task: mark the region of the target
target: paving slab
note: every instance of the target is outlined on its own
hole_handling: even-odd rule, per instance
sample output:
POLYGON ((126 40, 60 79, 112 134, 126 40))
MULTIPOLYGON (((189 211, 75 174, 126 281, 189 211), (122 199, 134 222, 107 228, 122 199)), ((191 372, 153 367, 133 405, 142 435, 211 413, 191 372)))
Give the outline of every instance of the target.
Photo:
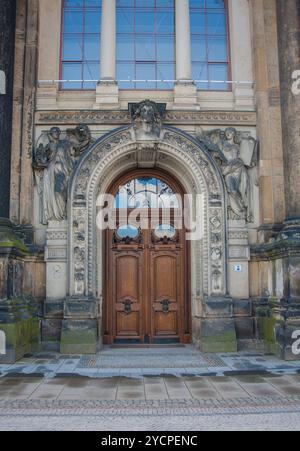
POLYGON ((109 378, 120 375, 132 378, 147 376, 173 375, 179 377, 216 375, 220 377, 225 375, 230 376, 241 374, 260 374, 265 376, 270 374, 295 375, 300 371, 300 362, 284 362, 274 357, 257 352, 250 352, 210 354, 203 354, 192 345, 182 347, 137 349, 131 348, 113 348, 106 345, 101 352, 95 355, 79 356, 61 355, 57 353, 50 353, 44 352, 23 359, 15 365, 0 365, 0 381, 5 377, 19 376, 24 377, 44 376, 49 377, 76 377, 101 378, 105 377, 109 378))

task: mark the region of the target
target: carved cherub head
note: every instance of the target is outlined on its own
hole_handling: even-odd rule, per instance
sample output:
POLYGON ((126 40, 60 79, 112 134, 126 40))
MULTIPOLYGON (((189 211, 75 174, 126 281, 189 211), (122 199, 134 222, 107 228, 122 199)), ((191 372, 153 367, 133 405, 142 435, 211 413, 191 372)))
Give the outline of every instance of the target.
POLYGON ((133 120, 138 121, 144 122, 144 123, 149 125, 152 124, 158 124, 158 126, 161 122, 161 116, 155 103, 149 100, 147 100, 140 103, 135 111, 133 116, 133 120))
POLYGON ((53 141, 58 141, 60 138, 61 132, 60 128, 56 127, 52 127, 49 132, 49 135, 50 139, 55 140, 53 141))
POLYGON ((82 141, 86 140, 91 138, 91 133, 89 127, 85 124, 79 124, 76 128, 75 130, 79 140, 82 141))
POLYGON ((237 143, 237 133, 234 127, 228 127, 225 131, 225 136, 226 140, 232 142, 237 143))

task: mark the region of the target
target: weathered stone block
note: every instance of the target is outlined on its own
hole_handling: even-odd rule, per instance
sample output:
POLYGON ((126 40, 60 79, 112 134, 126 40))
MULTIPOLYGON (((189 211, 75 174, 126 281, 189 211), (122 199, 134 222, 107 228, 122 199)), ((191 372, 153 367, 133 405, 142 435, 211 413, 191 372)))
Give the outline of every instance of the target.
POLYGON ((250 299, 245 299, 247 300, 234 300, 233 305, 234 316, 252 316, 252 303, 250 299))
POLYGON ((248 340, 253 339, 254 335, 254 319, 252 318, 236 318, 235 321, 236 333, 238 341, 239 340, 243 340, 248 339, 248 340))
POLYGON ((42 342, 55 342, 59 343, 60 342, 62 327, 62 320, 58 319, 43 319, 42 322, 42 342))
POLYGON ((64 307, 64 318, 69 319, 93 319, 99 317, 100 313, 99 310, 99 301, 92 298, 78 299, 80 298, 70 298, 65 302, 64 307))
POLYGON ((37 318, 31 318, 27 319, 24 319, 14 323, 0 324, 0 331, 4 332, 6 339, 6 351, 5 355, 0 356, 0 363, 14 363, 20 359, 26 354, 38 351, 39 347, 39 334, 40 336, 39 321, 37 318))
POLYGON ((64 300, 46 300, 44 304, 44 316, 47 318, 53 318, 62 319, 63 317, 64 300))
POLYGON ((0 363, 14 363, 25 355, 25 354, 34 352, 38 350, 40 345, 40 323, 37 312, 37 303, 32 299, 23 299, 19 298, 0 302, 0 330, 5 333, 6 341, 6 353, 4 356, 0 356, 0 363))
POLYGON ((95 354, 97 351, 98 338, 97 321, 95 320, 64 320, 62 324, 61 345, 61 353, 66 354, 95 354))
POLYGON ((202 320, 201 327, 201 343, 200 347, 202 352, 210 353, 221 352, 237 352, 237 340, 234 319, 224 318, 216 319, 202 320))
POLYGON ((210 318, 219 318, 232 317, 233 315, 233 303, 231 298, 216 298, 210 297, 204 299, 204 307, 203 312, 205 317, 210 318))

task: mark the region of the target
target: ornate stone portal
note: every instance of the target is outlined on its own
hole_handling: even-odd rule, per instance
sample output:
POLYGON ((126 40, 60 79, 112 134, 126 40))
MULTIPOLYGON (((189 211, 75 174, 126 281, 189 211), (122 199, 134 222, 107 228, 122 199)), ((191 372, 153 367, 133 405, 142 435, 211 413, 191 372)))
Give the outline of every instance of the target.
POLYGON ((96 226, 98 195, 106 193, 110 185, 119 175, 133 168, 161 168, 182 181, 186 193, 194 196, 201 195, 203 202, 203 239, 191 243, 191 267, 193 339, 205 351, 235 351, 237 347, 233 307, 228 274, 230 253, 233 261, 245 262, 246 268, 244 278, 248 276, 249 247, 246 221, 252 220, 251 199, 251 182, 254 178, 248 173, 256 164, 256 141, 248 136, 238 136, 235 130, 219 130, 204 134, 196 139, 180 130, 163 124, 165 113, 165 105, 158 105, 148 100, 129 107, 132 123, 116 130, 93 142, 88 127, 80 126, 73 130, 68 130, 63 139, 60 129, 53 128, 39 139, 33 165, 38 173, 41 199, 42 221, 48 223, 46 258, 47 262, 48 286, 54 278, 57 283, 55 289, 49 287, 45 304, 46 316, 44 323, 45 335, 51 335, 50 328, 54 328, 57 342, 61 341, 61 351, 71 353, 84 352, 93 353, 101 346, 101 321, 103 296, 102 275, 103 270, 102 255, 103 251, 102 234, 96 226), (245 230, 243 237, 237 237, 237 230, 241 230, 243 218, 245 230), (234 254, 232 245, 240 250, 234 254))

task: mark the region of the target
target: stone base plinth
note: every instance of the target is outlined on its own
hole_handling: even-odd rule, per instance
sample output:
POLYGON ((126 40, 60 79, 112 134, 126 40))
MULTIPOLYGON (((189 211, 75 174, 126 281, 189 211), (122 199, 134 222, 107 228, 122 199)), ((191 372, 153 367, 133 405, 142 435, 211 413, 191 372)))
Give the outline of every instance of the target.
POLYGON ((180 81, 175 84, 174 91, 174 100, 173 109, 176 110, 200 110, 200 107, 198 103, 197 86, 193 83, 180 81))
POLYGON ((229 352, 237 352, 237 338, 236 334, 235 321, 233 317, 233 302, 231 298, 223 297, 209 297, 204 299, 203 316, 200 320, 201 322, 199 346, 201 351, 206 353, 229 352))
POLYGON ((97 84, 96 91, 96 101, 92 108, 95 110, 117 110, 120 108, 119 99, 119 91, 118 84, 113 81, 102 81, 97 84))
POLYGON ((97 320, 63 320, 62 325, 61 344, 60 349, 61 353, 66 354, 94 354, 99 351, 98 338, 98 324, 97 320))
POLYGON ((237 352, 237 340, 236 336, 235 323, 234 319, 230 318, 219 318, 215 319, 207 319, 201 320, 201 341, 200 348, 202 352, 208 353, 233 352, 237 352))
POLYGON ((5 340, 4 353, 0 355, 0 363, 14 363, 23 357, 24 355, 38 351, 40 347, 40 324, 37 311, 38 311, 37 305, 33 300, 19 299, 0 301, 0 331, 3 332, 2 337, 5 340))

